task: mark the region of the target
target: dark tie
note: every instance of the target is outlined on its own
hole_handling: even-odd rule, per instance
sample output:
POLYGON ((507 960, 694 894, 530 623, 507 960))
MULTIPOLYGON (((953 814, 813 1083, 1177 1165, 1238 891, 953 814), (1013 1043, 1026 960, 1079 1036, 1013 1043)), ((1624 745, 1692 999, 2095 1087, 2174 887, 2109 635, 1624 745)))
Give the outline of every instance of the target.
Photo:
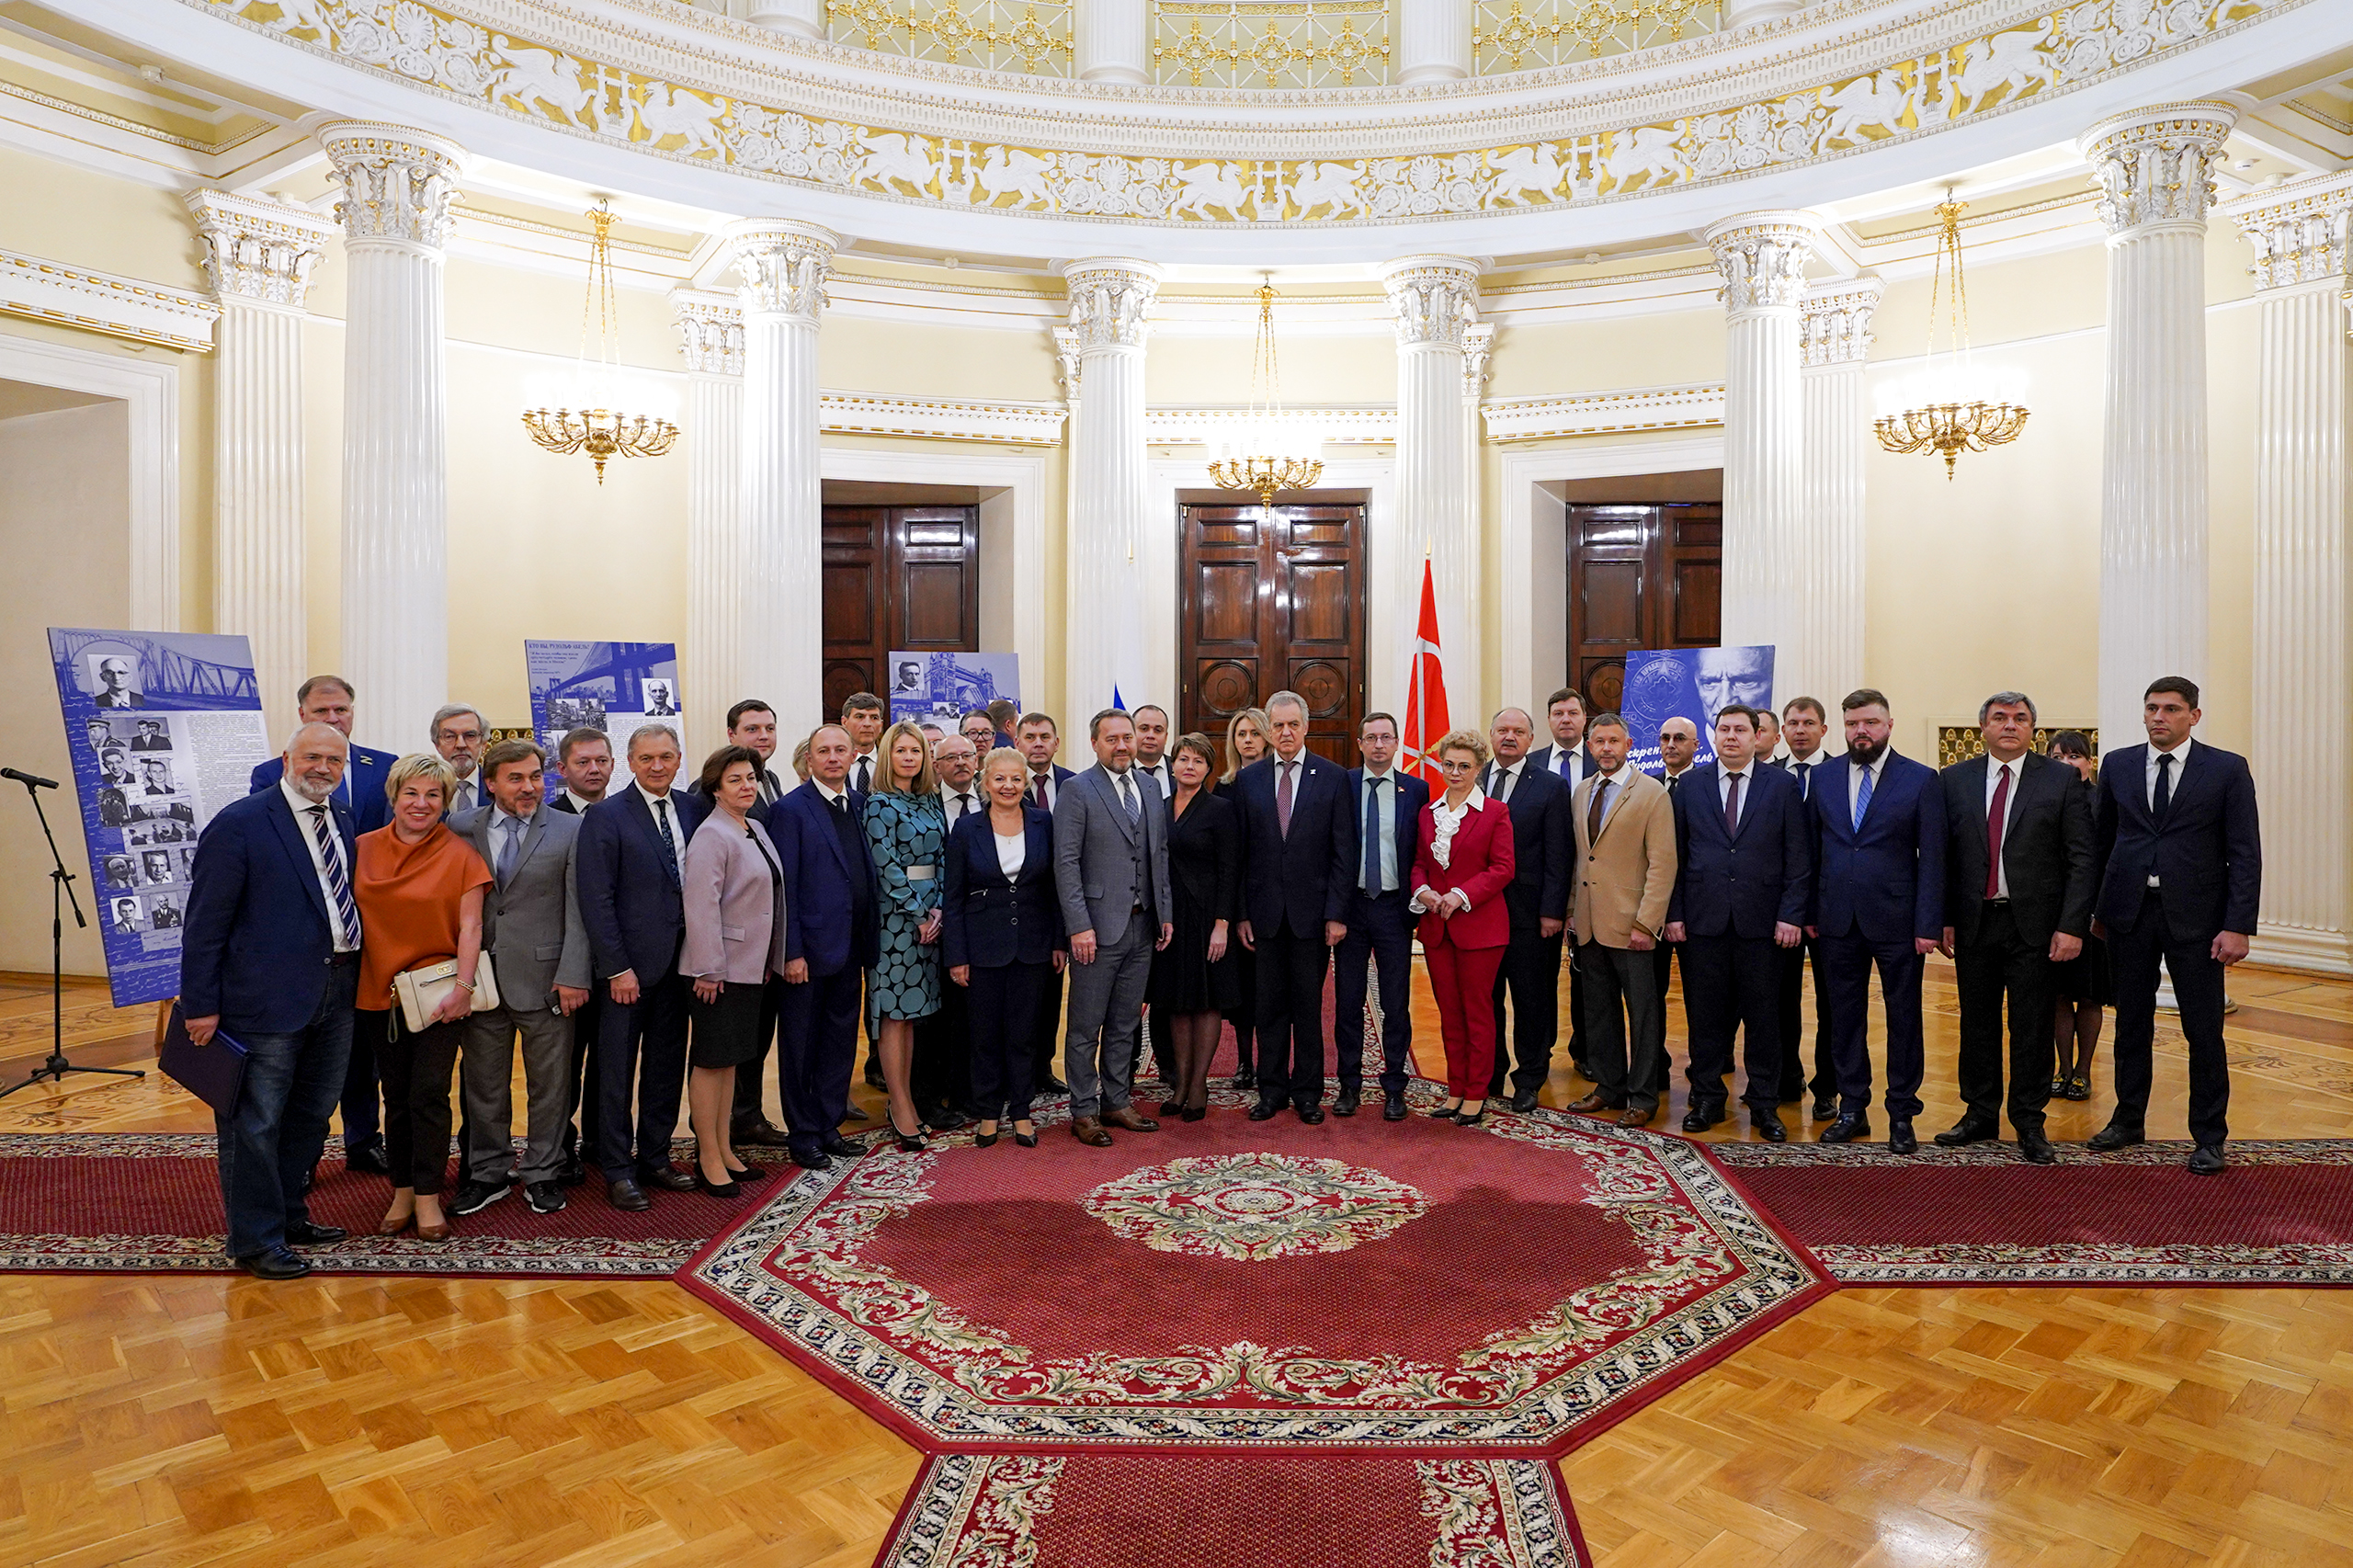
POLYGON ((669 819, 667 800, 665 796, 653 801, 658 827, 674 871, 677 869, 677 843, 669 819))
POLYGON ((1498 767, 1493 770, 1491 776, 1491 793, 1498 803, 1508 804, 1508 797, 1514 776, 1511 770, 1498 767))
POLYGON ((1608 778, 1598 778, 1589 806, 1587 825, 1589 847, 1597 844, 1606 814, 1607 797, 1612 786, 1608 778))
POLYGON ((1033 775, 1032 792, 1032 800, 1034 804, 1042 810, 1051 810, 1051 803, 1048 798, 1048 787, 1050 775, 1044 774, 1033 775))
MULTIPOLYGON (((847 794, 834 797, 830 803, 835 812, 842 816, 847 816, 847 794)), ((668 832, 665 827, 665 839, 668 832)))
POLYGON ((870 792, 871 758, 860 757, 858 763, 858 770, 853 788, 859 792, 870 792))
POLYGON ((1743 775, 1737 772, 1729 775, 1729 786, 1723 808, 1724 826, 1728 836, 1736 835, 1739 817, 1740 793, 1743 775))
POLYGON ((1131 775, 1123 773, 1118 777, 1122 806, 1131 823, 1139 820, 1141 813, 1140 802, 1131 775))
POLYGON ((510 881, 515 866, 524 825, 519 818, 508 817, 500 825, 505 839, 500 848, 496 875, 499 886, 503 889, 510 881))
POLYGON ((2152 816, 2156 824, 2163 825, 2168 812, 2172 795, 2171 769, 2176 758, 2172 753, 2161 753, 2157 760, 2158 774, 2154 790, 2152 816))
POLYGON ((1279 764, 1279 786, 1277 795, 1277 806, 1279 835, 1287 840, 1292 812, 1293 798, 1292 773, 1297 764, 1289 761, 1279 764))
POLYGON ((329 888, 334 895, 334 911, 340 946, 356 948, 359 942, 359 924, 358 911, 345 865, 339 836, 330 824, 326 807, 322 804, 308 808, 313 836, 319 846, 329 888))
POLYGON ((1798 762, 1793 766, 1801 787, 1802 799, 1810 800, 1810 780, 1809 776, 1812 764, 1804 762, 1798 762))
POLYGON ((1999 882, 2006 814, 2011 782, 2011 772, 2008 765, 2004 763, 1988 813, 1986 826, 1988 862, 1984 895, 1988 900, 1999 897, 1999 882))
POLYGON ((1381 869, 1381 839, 1380 787, 1389 781, 1384 776, 1367 778, 1368 796, 1366 801, 1363 842, 1362 884, 1364 891, 1371 895, 1383 892, 1381 869))
POLYGON ((968 791, 960 791, 955 796, 958 805, 955 821, 960 822, 975 808, 972 795, 968 791))

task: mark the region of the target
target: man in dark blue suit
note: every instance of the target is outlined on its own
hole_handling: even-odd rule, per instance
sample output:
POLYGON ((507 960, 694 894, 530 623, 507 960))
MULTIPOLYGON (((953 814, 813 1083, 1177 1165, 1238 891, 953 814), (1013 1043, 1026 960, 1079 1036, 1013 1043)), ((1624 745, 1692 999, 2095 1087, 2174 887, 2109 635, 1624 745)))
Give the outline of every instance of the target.
POLYGON ((1812 894, 1813 829, 1794 778, 1755 759, 1756 710, 1734 702, 1719 710, 1714 727, 1715 761, 1694 769, 1673 797, 1679 865, 1665 926, 1669 940, 1683 943, 1690 1092, 1684 1131, 1701 1132, 1723 1120, 1735 1030, 1745 1037, 1745 1102, 1753 1127, 1766 1142, 1787 1142, 1779 1114, 1781 1038, 1778 1013, 1781 951, 1800 945, 1812 894))
POLYGON ((634 781, 584 812, 574 859, 578 898, 591 948, 594 973, 606 988, 597 1048, 599 1103, 597 1159, 607 1178, 608 1201, 617 1209, 637 1212, 650 1207, 646 1185, 684 1192, 694 1184, 668 1157, 687 1072, 688 983, 676 970, 684 932, 681 875, 684 852, 709 807, 673 785, 681 761, 676 733, 665 724, 638 726, 628 740, 626 758, 634 781))
POLYGON ((1558 992, 1563 938, 1567 924, 1574 848, 1571 790, 1529 754, 1533 722, 1522 710, 1501 710, 1491 722, 1492 761, 1483 772, 1481 789, 1507 810, 1514 835, 1515 877, 1504 892, 1509 918, 1509 942, 1495 981, 1495 1055, 1487 1094, 1500 1097, 1511 1060, 1512 1109, 1524 1115, 1535 1108, 1539 1093, 1549 1078, 1558 1030, 1558 992), (1505 1013, 1506 990, 1511 1000, 1512 1028, 1507 1038, 1505 1013))
MULTIPOLYGON (((2189 1074, 2188 1130, 2196 1145, 2188 1168, 2203 1176, 2223 1170, 2229 1085, 2222 1031, 2225 969, 2245 958, 2256 926, 2261 881, 2261 850, 2255 788, 2245 758, 2190 739, 2201 714, 2198 687, 2184 677, 2166 676, 2150 684, 2142 715, 2149 744, 2119 748, 2102 759, 2096 792, 2094 824, 2098 894, 2094 932, 2109 940, 2115 986, 2117 1108, 2089 1147, 2106 1152, 2143 1142, 2151 1082, 2155 997, 2160 959, 2172 982, 2188 1049, 2189 1074)), ((2333 716, 2314 713, 2309 722, 2330 722, 2333 716)))
POLYGON ((879 903, 874 868, 862 824, 865 800, 847 789, 853 745, 847 729, 825 724, 810 738, 810 780, 782 797, 769 812, 768 826, 784 874, 787 964, 779 1032, 779 1081, 791 1158, 802 1167, 830 1169, 833 1156, 854 1157, 859 1151, 837 1131, 847 1118, 864 974, 879 960, 879 903))
POLYGON ((357 844, 351 812, 335 793, 345 771, 347 740, 325 723, 304 723, 282 755, 278 784, 221 810, 199 839, 182 938, 181 1006, 191 1040, 205 1046, 223 1030, 248 1052, 241 1094, 233 1114, 215 1116, 229 1253, 242 1268, 266 1279, 300 1278, 312 1266, 290 1247, 341 1241, 345 1231, 311 1222, 304 1199, 345 1078, 358 970, 361 927, 351 880, 357 844))
MULTIPOLYGON (((354 1029, 349 1049, 346 1080, 340 1097, 347 1168, 379 1175, 390 1175, 383 1152, 380 1099, 373 1045, 366 1031, 354 1029)), ((364 834, 388 824, 391 810, 384 784, 395 755, 351 744, 347 763, 335 791, 337 801, 350 812, 357 833, 364 834)), ((354 692, 340 676, 319 675, 307 678, 298 689, 298 722, 327 724, 348 739, 354 723, 354 692)), ((273 757, 253 767, 248 790, 258 794, 278 785, 283 775, 283 758, 273 757)))
MULTIPOLYGON (((1531 765, 1557 778, 1573 798, 1577 788, 1597 769, 1593 754, 1583 739, 1589 716, 1583 696, 1572 687, 1563 687, 1547 699, 1547 721, 1553 742, 1529 754, 1531 765)), ((1590 1080, 1592 1076, 1586 1056, 1582 1028, 1584 1016, 1583 974, 1571 951, 1566 965, 1570 977, 1570 1010, 1569 1051, 1573 1066, 1579 1074, 1590 1080)), ((1574 861, 1574 823, 1571 824, 1572 858, 1574 861)))
POLYGON ((1942 788, 1934 770, 1891 751, 1892 718, 1883 694, 1860 687, 1841 702, 1847 754, 1814 771, 1811 794, 1817 851, 1813 916, 1807 932, 1821 937, 1821 976, 1830 988, 1830 1013, 1841 1113, 1819 1136, 1824 1142, 1844 1142, 1868 1136, 1872 1076, 1867 1040, 1869 983, 1877 964, 1887 1019, 1885 1105, 1890 1118, 1889 1149, 1906 1155, 1918 1150, 1911 1123, 1922 1107, 1916 1094, 1925 1073, 1921 992, 1924 956, 1939 946, 1943 931, 1945 831, 1942 788))
POLYGON ((1336 957, 1336 1044, 1340 1087, 1334 1109, 1342 1116, 1354 1115, 1360 1102, 1369 962, 1377 968, 1383 1063, 1381 1077, 1384 1119, 1400 1121, 1406 1114, 1404 1093, 1412 1071, 1409 988, 1415 917, 1407 911, 1420 814, 1430 792, 1422 778, 1393 768, 1401 737, 1393 715, 1379 711, 1364 717, 1358 740, 1364 765, 1347 775, 1357 811, 1358 849, 1344 937, 1336 957))
MULTIPOLYGON (((1022 753, 1029 771, 1025 802, 1051 813, 1062 789, 1075 773, 1054 761, 1061 745, 1056 720, 1041 710, 1020 715, 1012 744, 1022 753)), ((1066 1086, 1055 1072, 1063 1052, 1064 973, 1057 970, 1047 975, 1036 1006, 1032 1046, 1036 1093, 1063 1094, 1066 1086)))
POLYGON ((1249 1115, 1265 1120, 1290 1104, 1306 1124, 1321 1123, 1325 1053, 1320 1006, 1330 949, 1346 937, 1358 846, 1348 771, 1306 751, 1307 704, 1299 695, 1285 689, 1267 700, 1274 754, 1236 775, 1236 797, 1242 807, 1245 858, 1243 943, 1257 955, 1257 1071, 1259 1099, 1249 1115))

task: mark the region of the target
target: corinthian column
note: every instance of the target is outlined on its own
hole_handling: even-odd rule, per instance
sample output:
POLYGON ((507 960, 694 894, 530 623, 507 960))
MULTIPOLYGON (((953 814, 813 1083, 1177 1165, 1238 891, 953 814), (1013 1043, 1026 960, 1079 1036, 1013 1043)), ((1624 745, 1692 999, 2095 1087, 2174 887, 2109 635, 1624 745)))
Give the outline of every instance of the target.
POLYGON ((1065 725, 1074 733, 1089 715, 1108 704, 1115 689, 1131 704, 1139 700, 1146 679, 1141 609, 1145 601, 1139 563, 1147 521, 1144 374, 1148 317, 1163 271, 1151 263, 1130 258, 1092 258, 1065 264, 1063 271, 1086 409, 1074 437, 1075 454, 1066 556, 1065 725))
MULTIPOLYGON (((723 733, 725 710, 739 699, 753 694, 743 680, 739 594, 744 564, 740 497, 743 459, 745 330, 743 313, 733 299, 680 290, 670 296, 688 370, 688 501, 687 627, 683 656, 689 733, 713 742, 723 733)), ((780 695, 760 694, 772 706, 780 695)))
POLYGON ((308 278, 335 228, 304 209, 206 189, 185 199, 207 249, 205 264, 222 310, 215 340, 215 516, 213 628, 249 638, 266 713, 289 712, 308 662, 304 572, 304 465, 301 330, 308 278))
POLYGON ((344 193, 336 207, 349 267, 345 356, 342 568, 343 668, 359 694, 358 741, 407 754, 425 744, 430 713, 449 699, 443 248, 463 158, 458 145, 434 134, 369 122, 339 122, 318 132, 344 193))
POLYGON ((780 735, 799 740, 824 718, 820 403, 817 357, 824 284, 839 238, 820 226, 779 220, 750 220, 727 230, 735 269, 743 282, 743 375, 736 608, 738 687, 725 700, 756 694, 777 710, 780 735))
POLYGON ((2353 758, 2340 716, 2353 701, 2353 672, 2348 672, 2347 577, 2353 569, 2353 489, 2348 488, 2348 418, 2353 418, 2353 356, 2345 308, 2353 253, 2353 173, 2300 179, 2237 204, 2231 215, 2255 249, 2260 320, 2255 498, 2253 757, 2268 844, 2256 956, 2264 960, 2342 973, 2353 969, 2353 848, 2348 846, 2347 778, 2353 758))
POLYGON ((1833 710, 1842 695, 1864 684, 1864 466, 1870 440, 1863 371, 1872 340, 1871 323, 1884 287, 1880 278, 1871 278, 1813 290, 1802 301, 1801 328, 1803 447, 1798 528, 1802 536, 1787 642, 1776 660, 1776 699, 1812 694, 1833 710))
POLYGON ((1727 646, 1768 644, 1777 647, 1775 693, 1799 694, 1780 667, 1781 650, 1790 650, 1803 669, 1798 628, 1804 539, 1804 401, 1801 375, 1801 310, 1806 265, 1818 230, 1811 214, 1782 210, 1733 217, 1712 226, 1704 233, 1723 278, 1727 317, 1725 444, 1721 642, 1727 646))
POLYGON ((2208 664, 2207 575, 2208 485, 2203 247, 2212 166, 2235 119, 2236 109, 2222 102, 2168 105, 2112 116, 2091 127, 2077 142, 2104 190, 2099 211, 2109 231, 2109 251, 2101 547, 2099 719, 2103 747, 2130 744, 2141 738, 2140 708, 2146 683, 2164 674, 2202 679, 2208 664))
MULTIPOLYGON (((1482 724, 1484 719, 1481 632, 1482 548, 1464 424, 1468 335, 1477 327, 1478 267, 1471 259, 1422 254, 1383 265, 1381 276, 1394 315, 1398 358, 1396 495, 1402 625, 1410 629, 1418 604, 1423 562, 1430 562, 1451 715, 1458 723, 1482 724)), ((1398 657, 1411 653, 1410 635, 1398 657)))

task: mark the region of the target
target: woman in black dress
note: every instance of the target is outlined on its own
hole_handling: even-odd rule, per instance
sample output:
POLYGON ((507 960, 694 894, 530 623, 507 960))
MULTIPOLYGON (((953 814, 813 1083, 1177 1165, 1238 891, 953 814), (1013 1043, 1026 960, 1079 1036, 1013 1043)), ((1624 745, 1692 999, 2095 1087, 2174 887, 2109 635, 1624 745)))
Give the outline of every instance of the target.
POLYGON ((1186 733, 1168 755, 1174 788, 1168 839, 1169 873, 1175 904, 1173 939, 1154 956, 1147 994, 1154 1021, 1165 1021, 1176 1074, 1170 1096, 1158 1108, 1160 1117, 1199 1120, 1205 1115, 1208 1072, 1221 1036, 1222 1017, 1240 1000, 1240 982, 1229 929, 1240 883, 1241 837, 1237 808, 1207 787, 1215 761, 1214 744, 1202 733, 1186 733))
MULTIPOLYGON (((2079 957, 2055 967, 2055 1074, 2051 1088, 2052 1097, 2082 1102, 2090 1098, 2089 1073, 2103 1025, 2103 1010, 2111 999, 2112 990, 2109 953, 2103 939, 2086 935, 2079 957)), ((2097 767, 2087 735, 2073 730, 2056 733, 2049 743, 2048 755, 2075 767, 2087 789, 2096 784, 2097 767)))
MULTIPOLYGON (((1231 1085, 1237 1091, 1253 1091, 1257 1085, 1254 1069, 1256 979, 1254 952, 1236 942, 1228 959, 1235 971, 1238 998, 1224 1015, 1233 1028, 1236 1043, 1236 1068, 1231 1085)), ((1236 796, 1235 779, 1241 769, 1267 756, 1271 745, 1271 722, 1262 708, 1252 707, 1234 712, 1229 722, 1226 744, 1226 766, 1214 787, 1214 793, 1233 806, 1236 796)))

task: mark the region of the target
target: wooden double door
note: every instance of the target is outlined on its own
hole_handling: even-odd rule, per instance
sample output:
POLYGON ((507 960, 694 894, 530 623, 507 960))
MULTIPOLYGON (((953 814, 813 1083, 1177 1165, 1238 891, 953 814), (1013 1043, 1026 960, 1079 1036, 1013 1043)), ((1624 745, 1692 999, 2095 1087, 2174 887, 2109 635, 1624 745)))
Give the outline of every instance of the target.
POLYGON ((861 690, 880 694, 889 691, 888 656, 892 651, 970 652, 980 648, 978 507, 970 506, 827 506, 823 508, 824 701, 826 719, 837 718, 843 699, 861 690))
POLYGON ((1278 506, 1187 503, 1180 507, 1180 730, 1207 732, 1222 749, 1231 716, 1287 688, 1300 694, 1309 709, 1309 746, 1321 756, 1353 766, 1365 691, 1365 506, 1345 503, 1278 506))
POLYGON ((1656 505, 1573 505, 1568 507, 1570 670, 1573 683, 1595 710, 1616 710, 1621 704, 1627 655, 1633 651, 1717 645, 1720 640, 1722 527, 1720 503, 1671 503, 1656 505))

